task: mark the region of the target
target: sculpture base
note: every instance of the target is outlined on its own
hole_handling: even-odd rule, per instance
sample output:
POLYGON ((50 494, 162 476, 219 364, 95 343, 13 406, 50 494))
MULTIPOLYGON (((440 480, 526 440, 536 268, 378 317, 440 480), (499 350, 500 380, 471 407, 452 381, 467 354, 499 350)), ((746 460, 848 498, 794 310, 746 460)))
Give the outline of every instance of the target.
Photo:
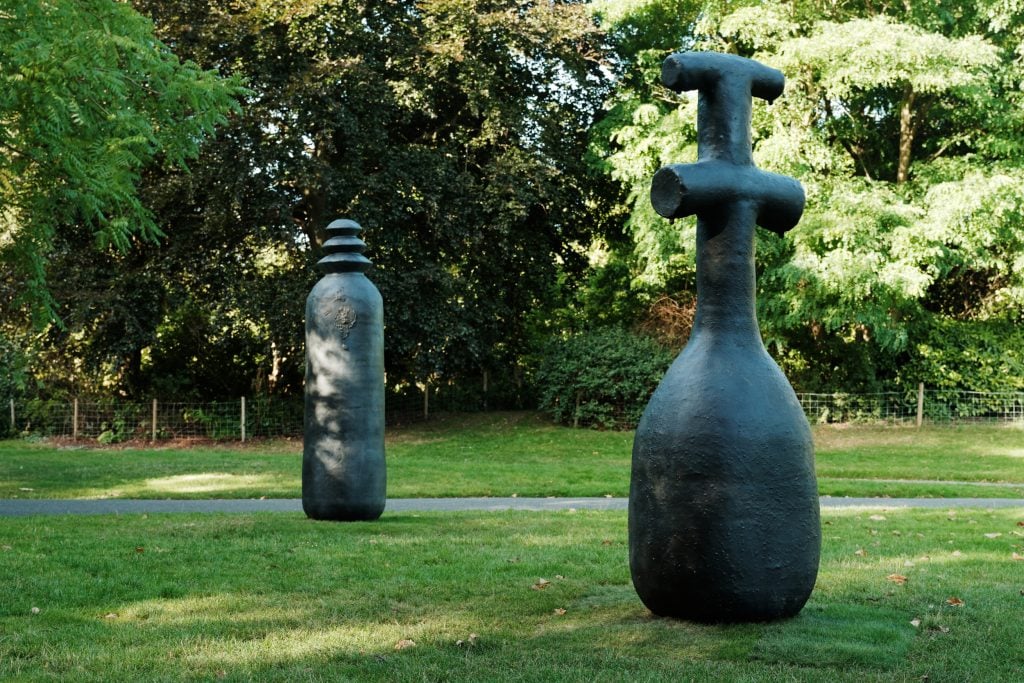
POLYGON ((692 341, 655 391, 635 435, 629 507, 630 566, 634 585, 644 604, 655 614, 703 622, 757 622, 789 617, 799 612, 809 597, 816 579, 820 549, 819 506, 809 425, 790 386, 767 353, 721 354, 723 348, 692 341))

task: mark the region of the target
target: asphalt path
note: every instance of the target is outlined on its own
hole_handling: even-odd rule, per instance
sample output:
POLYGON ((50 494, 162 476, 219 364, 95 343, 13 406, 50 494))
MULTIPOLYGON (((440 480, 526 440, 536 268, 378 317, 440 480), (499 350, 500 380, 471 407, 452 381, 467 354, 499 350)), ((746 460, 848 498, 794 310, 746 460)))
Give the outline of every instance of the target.
MULTIPOLYGON (((42 499, 2 499, 0 503, 0 517, 43 515, 86 515, 109 514, 302 512, 301 499, 225 499, 191 500, 94 499, 87 500, 42 499)), ((510 497, 502 498, 483 497, 479 498, 437 498, 389 499, 384 513, 524 510, 529 511, 554 511, 575 509, 602 510, 624 510, 627 506, 627 498, 530 498, 510 497)), ((822 508, 874 508, 887 509, 910 508, 995 508, 1024 507, 1024 499, 988 498, 858 498, 825 496, 820 499, 822 508)))

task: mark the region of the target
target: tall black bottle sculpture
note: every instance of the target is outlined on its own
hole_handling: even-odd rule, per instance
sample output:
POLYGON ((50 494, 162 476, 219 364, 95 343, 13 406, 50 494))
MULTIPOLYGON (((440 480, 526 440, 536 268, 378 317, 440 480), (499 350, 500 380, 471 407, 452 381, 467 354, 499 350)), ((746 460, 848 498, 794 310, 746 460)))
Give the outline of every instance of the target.
POLYGON ((804 193, 797 180, 759 170, 753 165, 750 128, 752 95, 771 101, 783 93, 784 76, 778 71, 734 55, 693 52, 671 55, 663 65, 662 82, 674 91, 698 90, 698 162, 664 167, 653 178, 651 196, 656 212, 670 219, 697 214, 697 312, 690 340, 653 395, 637 428, 633 450, 629 514, 630 567, 634 585, 644 604, 656 614, 706 622, 763 621, 795 615, 807 601, 817 576, 821 533, 810 429, 795 393, 762 344, 755 313, 754 223, 780 234, 796 225, 803 211, 804 193))
POLYGON ((306 301, 306 361, 302 503, 306 515, 315 519, 342 521, 377 519, 384 511, 386 495, 386 472, 384 452, 384 405, 383 306, 380 292, 364 274, 372 263, 362 254, 367 245, 356 236, 362 228, 351 220, 336 220, 327 227, 328 239, 322 247, 326 255, 316 265, 324 274, 311 291, 306 301))

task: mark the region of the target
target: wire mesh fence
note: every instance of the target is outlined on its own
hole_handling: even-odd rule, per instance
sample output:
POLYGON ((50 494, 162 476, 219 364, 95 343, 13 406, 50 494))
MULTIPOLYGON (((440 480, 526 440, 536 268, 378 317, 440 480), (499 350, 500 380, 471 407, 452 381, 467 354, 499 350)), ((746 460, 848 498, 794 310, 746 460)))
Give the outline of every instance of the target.
MULTIPOLYGON (((303 430, 303 398, 287 398, 241 398, 235 401, 205 402, 146 401, 139 402, 77 398, 69 401, 9 401, 7 421, 0 421, 0 434, 49 437, 110 443, 129 441, 193 440, 240 440, 301 437, 303 430)), ((914 390, 871 393, 796 393, 810 423, 958 424, 980 422, 1024 424, 1024 392, 980 392, 918 389, 914 390)), ((386 421, 390 426, 428 420, 437 413, 482 411, 495 407, 477 397, 449 396, 429 387, 421 387, 418 394, 407 392, 387 398, 386 421)), ((636 418, 611 414, 599 427, 617 429, 634 429, 636 418)))

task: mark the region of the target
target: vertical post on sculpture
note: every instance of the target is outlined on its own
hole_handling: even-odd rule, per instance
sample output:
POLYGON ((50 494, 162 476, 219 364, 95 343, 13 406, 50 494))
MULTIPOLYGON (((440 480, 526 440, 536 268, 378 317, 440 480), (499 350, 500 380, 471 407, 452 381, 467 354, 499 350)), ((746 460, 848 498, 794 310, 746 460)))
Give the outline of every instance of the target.
POLYGON ((365 274, 372 264, 362 253, 367 245, 357 236, 362 228, 352 220, 336 220, 327 227, 328 238, 323 247, 325 255, 316 266, 324 274, 309 294, 306 304, 306 360, 302 499, 304 512, 313 519, 348 521, 377 519, 383 512, 386 500, 386 472, 384 448, 384 403, 383 304, 381 294, 365 274))

